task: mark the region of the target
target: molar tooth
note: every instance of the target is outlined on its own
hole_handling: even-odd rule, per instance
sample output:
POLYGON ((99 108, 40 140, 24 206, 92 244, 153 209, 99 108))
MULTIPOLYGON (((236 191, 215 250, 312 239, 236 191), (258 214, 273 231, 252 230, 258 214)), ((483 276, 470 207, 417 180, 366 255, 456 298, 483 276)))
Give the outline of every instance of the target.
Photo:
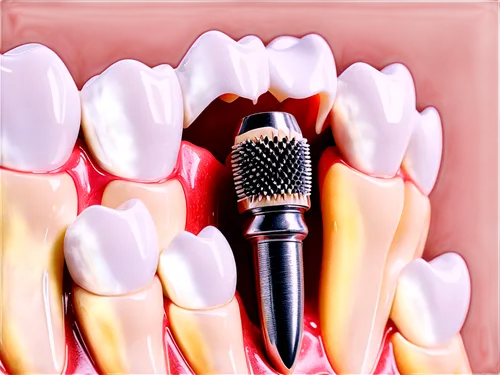
POLYGON ((320 134, 324 122, 332 108, 335 99, 337 87, 337 76, 335 60, 328 44, 322 37, 316 34, 310 34, 300 38, 289 36, 282 36, 273 40, 267 47, 270 71, 270 92, 280 101, 290 98, 301 99, 320 94, 320 105, 316 125, 316 132, 320 134))
POLYGON ((374 176, 391 177, 395 175, 399 169, 413 130, 415 121, 415 90, 413 80, 407 68, 401 64, 392 64, 380 71, 364 63, 355 63, 345 70, 338 78, 337 98, 332 110, 333 134, 340 151, 348 164, 363 172, 374 176))
POLYGON ((132 199, 119 206, 116 210, 101 206, 92 206, 84 210, 67 230, 64 241, 66 262, 70 273, 76 284, 73 293, 75 311, 78 323, 89 350, 101 373, 161 373, 166 374, 166 368, 163 344, 163 298, 161 285, 155 274, 158 262, 158 244, 154 223, 145 205, 137 199, 132 199))
POLYGON ((409 143, 403 163, 403 167, 423 192, 427 195, 429 195, 436 181, 440 166, 442 151, 442 130, 441 121, 438 111, 433 107, 428 107, 419 114, 416 114, 417 118, 415 127, 409 143))
POLYGON ((86 83, 81 92, 83 117, 82 124, 86 140, 94 156, 102 168, 119 177, 145 181, 156 181, 166 177, 171 173, 176 163, 181 141, 183 117, 182 95, 180 86, 173 68, 167 65, 161 65, 152 69, 137 61, 131 60, 122 60, 112 65, 98 76, 93 78, 86 83))
POLYGON ((184 127, 188 127, 212 101, 221 96, 230 101, 235 99, 235 95, 255 101, 261 95, 269 90, 269 70, 266 50, 261 40, 255 36, 247 36, 236 42, 228 36, 218 31, 210 31, 203 34, 196 40, 175 70, 181 86, 184 100, 184 127))
POLYGON ((13 49, 0 56, 1 91, 0 154, 0 164, 5 167, 26 172, 46 172, 58 169, 69 159, 78 135, 80 124, 80 100, 77 88, 67 68, 58 56, 48 48, 39 44, 28 44, 13 49))
POLYGON ((168 316, 174 337, 195 373, 200 374, 208 373, 229 374, 248 373, 243 343, 243 336, 238 302, 234 296, 236 285, 236 266, 230 246, 224 236, 216 227, 207 226, 196 236, 187 232, 179 233, 162 253, 160 259, 159 274, 163 284, 165 293, 172 302, 168 309, 168 316))
POLYGON ((68 227, 64 241, 64 252, 68 269, 74 281, 83 288, 97 295, 119 295, 136 292, 150 284, 155 274, 158 263, 158 241, 154 223, 145 205, 137 199, 133 199, 122 204, 116 210, 101 206, 92 206, 84 210, 72 224, 68 227))
POLYGON ((417 346, 432 348, 441 347, 449 344, 454 337, 458 335, 467 315, 470 301, 470 280, 468 270, 464 260, 457 253, 446 253, 427 263, 422 259, 417 259, 409 263, 400 273, 394 303, 392 308, 391 317, 403 336, 409 341, 417 346))

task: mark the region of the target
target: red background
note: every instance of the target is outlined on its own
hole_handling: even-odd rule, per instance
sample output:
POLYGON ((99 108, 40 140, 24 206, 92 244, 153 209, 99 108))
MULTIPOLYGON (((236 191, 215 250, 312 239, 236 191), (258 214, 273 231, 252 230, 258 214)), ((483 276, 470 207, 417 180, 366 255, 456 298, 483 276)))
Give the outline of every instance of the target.
POLYGON ((152 66, 165 63, 176 66, 192 42, 204 31, 218 29, 237 39, 248 34, 257 34, 266 42, 277 36, 286 34, 299 36, 312 32, 320 33, 329 43, 335 56, 339 73, 355 61, 363 61, 380 68, 390 63, 401 62, 408 66, 415 79, 419 110, 429 105, 437 107, 443 120, 444 148, 442 165, 436 188, 431 195, 432 209, 431 229, 424 257, 428 259, 447 251, 459 252, 466 260, 472 277, 472 301, 469 315, 463 330, 463 336, 474 372, 499 372, 499 268, 498 245, 498 8, 497 2, 425 3, 326 2, 304 3, 268 2, 166 2, 162 3, 76 2, 22 2, 2 1, 1 6, 1 53, 27 42, 41 42, 57 52, 67 65, 79 87, 88 79, 119 59, 134 58, 152 66))

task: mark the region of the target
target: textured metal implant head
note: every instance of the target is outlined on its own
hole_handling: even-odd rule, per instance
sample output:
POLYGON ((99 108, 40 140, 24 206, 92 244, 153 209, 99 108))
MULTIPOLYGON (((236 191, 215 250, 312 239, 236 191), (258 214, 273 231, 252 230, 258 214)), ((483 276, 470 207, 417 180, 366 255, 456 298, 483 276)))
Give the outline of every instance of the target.
POLYGON ((288 204, 309 207, 312 182, 312 177, 309 146, 307 140, 303 138, 299 127, 294 117, 290 114, 282 112, 268 112, 247 116, 242 120, 239 132, 232 150, 231 158, 234 182, 240 211, 244 211, 252 208, 288 204))

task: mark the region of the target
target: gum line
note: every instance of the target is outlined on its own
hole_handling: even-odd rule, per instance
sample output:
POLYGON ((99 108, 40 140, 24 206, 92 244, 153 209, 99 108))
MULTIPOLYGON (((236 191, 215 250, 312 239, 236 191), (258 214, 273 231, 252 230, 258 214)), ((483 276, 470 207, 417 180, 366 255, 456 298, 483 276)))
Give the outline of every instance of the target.
MULTIPOLYGON (((232 233, 240 234, 241 228, 238 221, 231 220, 219 222, 219 218, 236 215, 233 211, 235 199, 226 199, 233 196, 230 170, 218 162, 210 152, 186 141, 182 141, 177 164, 172 174, 161 182, 174 178, 179 180, 186 194, 187 206, 186 230, 196 234, 207 225, 224 226, 228 222, 232 222, 232 233)), ((78 197, 78 213, 89 206, 100 203, 106 185, 112 181, 121 179, 102 171, 91 158, 83 141, 79 139, 70 158, 62 168, 51 173, 68 173, 74 181, 78 197)), ((242 295, 236 294, 242 315, 242 320, 245 350, 250 371, 254 374, 267 373, 275 373, 267 361, 262 343, 257 317, 247 315, 247 311, 254 313, 255 308, 250 283, 246 280, 239 279, 238 290, 246 292, 242 295)), ((304 320, 304 335, 302 348, 295 373, 334 373, 328 361, 321 340, 317 315, 316 298, 311 299, 306 297, 304 320)), ((85 347, 75 320, 72 301, 72 291, 73 283, 68 273, 64 273, 64 300, 66 323, 67 361, 65 374, 89 374, 97 372, 85 347)), ((193 373, 174 341, 168 321, 165 316, 163 332, 168 373, 193 373)), ((387 326, 379 362, 374 374, 397 374, 390 338, 395 329, 391 326, 387 326)), ((237 253, 251 250, 232 246, 238 261, 237 253)), ((171 301, 165 300, 165 311, 171 301)), ((6 373, 2 365, 1 372, 6 373)), ((239 270, 245 266, 240 264, 239 270)))

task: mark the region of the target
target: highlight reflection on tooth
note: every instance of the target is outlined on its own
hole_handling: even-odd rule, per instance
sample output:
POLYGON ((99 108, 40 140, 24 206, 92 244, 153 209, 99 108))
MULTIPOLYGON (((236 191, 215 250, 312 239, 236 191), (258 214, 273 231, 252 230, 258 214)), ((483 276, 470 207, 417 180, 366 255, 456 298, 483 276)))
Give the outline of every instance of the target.
POLYGON ((102 206, 92 206, 84 210, 68 229, 65 238, 65 250, 66 262, 71 275, 78 286, 74 287, 73 300, 78 323, 89 350, 100 372, 113 374, 120 373, 166 373, 165 359, 163 345, 163 298, 161 285, 155 275, 158 262, 158 245, 154 223, 142 201, 134 199, 125 202, 115 210, 102 206))
POLYGON ((139 199, 144 203, 152 217, 156 227, 158 238, 158 251, 167 247, 170 243, 174 236, 181 232, 185 229, 186 221, 186 199, 183 188, 179 181, 174 179, 160 184, 144 184, 120 180, 113 181, 106 186, 102 199, 102 205, 112 208, 116 208, 129 199, 139 199))
MULTIPOLYGON (((227 94, 231 94, 255 101, 261 95, 269 90, 269 70, 266 50, 261 40, 254 36, 247 36, 236 42, 228 36, 218 31, 210 31, 203 34, 196 40, 175 70, 181 86, 184 100, 184 127, 188 127, 214 99, 227 94)), ((231 96, 229 100, 233 100, 235 96, 231 96)))
POLYGON ((63 238, 65 230, 77 215, 77 198, 76 189, 70 176, 66 174, 36 175, 0 170, 0 190, 1 194, 0 221, 1 282, 0 287, 0 354, 2 362, 9 373, 60 374, 64 369, 66 358, 64 323, 63 292, 62 288, 64 260, 63 253, 63 238))
POLYGON ((438 111, 433 107, 429 107, 420 113, 416 113, 416 122, 414 130, 409 143, 403 163, 403 167, 412 179, 426 195, 429 195, 436 181, 440 166, 442 150, 442 130, 441 121, 438 111))
POLYGON ((412 77, 408 69, 401 64, 392 64, 380 71, 364 63, 355 63, 345 70, 338 78, 337 98, 332 110, 332 128, 335 140, 340 152, 348 164, 357 169, 370 175, 382 177, 393 177, 399 169, 413 130, 415 121, 415 90, 412 77))
POLYGON ((69 159, 77 138, 80 126, 80 100, 76 85, 67 68, 58 56, 48 48, 39 44, 26 44, 11 50, 0 56, 1 91, 0 154, 0 166, 27 172, 46 172, 58 169, 69 159))
POLYGON ((172 301, 168 310, 168 316, 174 337, 195 373, 203 374, 207 373, 226 374, 248 373, 244 348, 240 313, 237 301, 234 297, 236 286, 236 266, 230 246, 224 236, 216 227, 207 226, 196 236, 187 232, 179 233, 162 253, 160 257, 159 273, 166 296, 172 301))
POLYGON ((374 369, 381 342, 372 336, 387 257, 403 211, 404 199, 404 184, 402 178, 380 179, 367 176, 348 167, 341 162, 334 148, 329 148, 324 153, 320 162, 320 179, 321 207, 323 222, 323 256, 320 282, 319 305, 320 321, 326 352, 336 373, 368 373, 374 369))
POLYGON ((155 274, 158 263, 158 242, 154 223, 146 207, 141 201, 134 199, 124 203, 116 209, 112 209, 102 206, 92 206, 84 210, 78 217, 76 221, 69 226, 64 241, 64 250, 67 266, 73 280, 79 285, 92 293, 100 295, 119 295, 136 292, 144 288, 148 285, 155 274))
POLYGON ((457 253, 446 253, 427 263, 422 259, 417 259, 408 264, 400 274, 397 289, 391 314, 391 318, 404 337, 417 346, 433 348, 445 346, 459 333, 469 309, 470 297, 470 280, 468 270, 464 260, 457 253))
POLYGON ((310 34, 300 38, 289 36, 282 36, 275 39, 266 47, 269 59, 270 75, 270 92, 280 101, 290 98, 303 99, 319 94, 321 99, 316 124, 316 132, 320 133, 324 122, 330 112, 335 98, 337 86, 337 75, 335 61, 328 43, 320 36, 316 34, 310 34))
POLYGON ((98 76, 91 79, 84 86, 81 91, 83 119, 82 126, 87 144, 101 167, 110 173, 120 177, 146 181, 156 181, 166 177, 171 173, 176 163, 181 141, 183 117, 183 106, 181 89, 174 70, 169 65, 161 65, 154 70, 135 60, 122 60, 112 65, 98 76))

